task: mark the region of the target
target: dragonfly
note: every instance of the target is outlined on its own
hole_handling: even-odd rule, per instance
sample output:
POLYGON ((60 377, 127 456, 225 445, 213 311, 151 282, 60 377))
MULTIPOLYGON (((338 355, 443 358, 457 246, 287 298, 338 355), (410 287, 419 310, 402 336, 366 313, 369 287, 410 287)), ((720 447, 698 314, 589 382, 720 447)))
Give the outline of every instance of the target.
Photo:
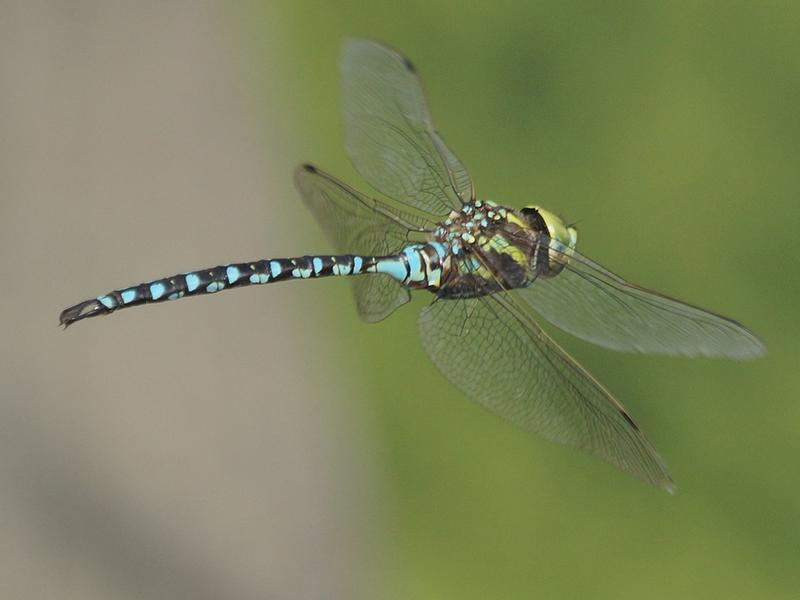
POLYGON ((233 263, 187 272, 112 291, 65 309, 59 317, 63 326, 128 307, 289 280, 352 277, 357 313, 368 322, 381 321, 410 300, 412 291, 430 293, 433 301, 417 315, 418 331, 424 350, 449 381, 479 404, 513 424, 552 441, 577 447, 652 485, 674 492, 674 483, 667 466, 625 407, 541 328, 537 316, 575 337, 615 351, 753 360, 767 351, 760 339, 738 322, 628 282, 577 251, 577 229, 540 205, 516 209, 477 198, 471 176, 434 127, 416 68, 396 50, 369 39, 348 39, 343 46, 340 63, 344 144, 348 157, 375 193, 364 194, 313 165, 298 166, 294 180, 303 200, 338 253, 233 263))

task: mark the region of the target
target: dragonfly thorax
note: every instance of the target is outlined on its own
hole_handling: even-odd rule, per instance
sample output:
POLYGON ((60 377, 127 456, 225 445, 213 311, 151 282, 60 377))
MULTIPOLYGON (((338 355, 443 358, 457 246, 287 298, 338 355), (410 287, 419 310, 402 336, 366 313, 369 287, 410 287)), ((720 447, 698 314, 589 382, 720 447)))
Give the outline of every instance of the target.
POLYGON ((464 204, 459 211, 452 211, 433 232, 431 242, 443 250, 441 286, 429 286, 441 296, 465 298, 494 293, 500 290, 527 287, 537 278, 552 278, 562 272, 572 256, 577 240, 577 231, 552 213, 538 207, 528 207, 521 210, 508 209, 490 201, 477 200, 464 204))
POLYGON ((508 210, 491 201, 476 200, 464 204, 460 211, 452 211, 439 227, 434 230, 434 237, 436 241, 442 243, 456 255, 469 246, 484 243, 487 230, 504 222, 508 214, 508 210))

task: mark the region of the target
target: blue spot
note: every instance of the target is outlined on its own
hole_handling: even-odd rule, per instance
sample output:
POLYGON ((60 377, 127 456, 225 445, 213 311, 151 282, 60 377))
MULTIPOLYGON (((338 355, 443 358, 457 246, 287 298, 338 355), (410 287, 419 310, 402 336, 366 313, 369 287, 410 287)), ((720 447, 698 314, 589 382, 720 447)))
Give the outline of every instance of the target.
POLYGON ((407 274, 405 266, 401 260, 395 259, 387 259, 377 262, 377 273, 384 273, 401 282, 405 281, 407 274))
POLYGON ((175 292, 171 294, 166 298, 169 300, 175 300, 180 298, 184 296, 184 292, 182 291, 178 291, 180 292, 175 292))
POLYGON ((341 263, 334 265, 333 270, 334 274, 340 276, 349 275, 351 271, 351 265, 347 263, 341 263))
POLYGON ((233 284, 239 279, 240 275, 239 269, 234 266, 228 266, 226 269, 226 274, 229 284, 233 284))
POLYGON ((135 289, 129 289, 121 292, 122 300, 125 305, 133 301, 136 297, 137 293, 135 289))
POLYGON ((312 269, 306 269, 295 266, 295 267, 292 271, 292 277, 297 278, 309 278, 312 272, 312 269))
POLYGON ((155 300, 159 299, 165 293, 166 289, 165 285, 162 283, 152 283, 150 286, 150 294, 152 299, 155 300))
POLYGON ((322 269, 322 262, 321 258, 317 257, 314 257, 312 263, 313 261, 313 265, 314 275, 318 275, 322 269))
POLYGON ((433 248, 440 258, 442 260, 444 260, 446 253, 445 247, 441 243, 437 242, 429 242, 429 246, 433 248))
POLYGON ((273 278, 274 278, 278 277, 281 273, 281 268, 280 264, 276 261, 270 261, 269 265, 270 267, 270 271, 273 278))
POLYGON ((484 219, 482 219, 480 223, 483 228, 489 227, 488 226, 488 221, 485 217, 484 219))
POLYGON ((411 281, 422 281, 424 277, 419 251, 413 247, 407 247, 402 251, 408 260, 411 281))
POLYGON ((187 291, 192 292, 198 288, 200 284, 200 278, 194 273, 187 273, 185 276, 186 285, 187 287, 187 291))
POLYGON ((363 263, 361 256, 357 256, 353 258, 353 273, 355 274, 360 273, 362 267, 362 263, 363 263))
POLYGON ((112 309, 116 306, 116 302, 113 296, 106 295, 104 296, 100 296, 96 299, 108 309, 112 309))
POLYGON ((206 292, 210 293, 214 293, 224 288, 224 284, 220 282, 214 281, 209 284, 206 288, 206 292))

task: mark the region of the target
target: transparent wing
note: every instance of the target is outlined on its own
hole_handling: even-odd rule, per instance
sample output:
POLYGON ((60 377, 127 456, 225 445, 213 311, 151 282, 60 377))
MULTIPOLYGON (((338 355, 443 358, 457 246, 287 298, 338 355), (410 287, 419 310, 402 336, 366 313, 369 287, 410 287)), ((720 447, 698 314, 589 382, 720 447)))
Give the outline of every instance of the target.
POLYGON ((437 225, 433 221, 404 210, 391 202, 368 197, 354 189, 335 177, 311 165, 306 164, 298 167, 295 172, 295 183, 306 205, 314 215, 326 236, 338 252, 375 256, 397 253, 408 242, 414 233, 423 234, 437 225))
POLYGON ((395 51, 373 41, 364 39, 350 39, 344 45, 341 60, 342 94, 345 150, 358 172, 377 190, 390 197, 433 215, 444 215, 473 197, 473 185, 466 170, 434 129, 426 104, 421 84, 410 61, 395 51))
POLYGON ((483 406, 514 424, 551 440, 580 448, 651 484, 673 491, 674 487, 667 467, 621 404, 541 330, 511 291, 467 300, 437 300, 419 315, 418 324, 423 345, 433 361, 451 382, 483 406))
MULTIPOLYGON (((413 232, 425 232, 430 224, 419 216, 406 213, 389 203, 370 198, 356 191, 334 177, 323 172, 310 165, 304 165, 297 168, 295 175, 295 182, 306 204, 316 218, 323 231, 339 253, 348 253, 369 256, 384 256, 396 253, 409 242, 413 232)), ((355 298, 359 315, 369 322, 379 321, 410 300, 409 291, 385 274, 353 278, 355 298)))
POLYGON ((762 342, 752 333, 735 321, 629 283, 577 252, 569 256, 569 263, 561 273, 549 279, 539 278, 528 288, 520 290, 520 295, 543 317, 565 331, 595 344, 615 350, 674 355, 725 357, 737 359, 750 359, 763 355, 766 350, 762 342))

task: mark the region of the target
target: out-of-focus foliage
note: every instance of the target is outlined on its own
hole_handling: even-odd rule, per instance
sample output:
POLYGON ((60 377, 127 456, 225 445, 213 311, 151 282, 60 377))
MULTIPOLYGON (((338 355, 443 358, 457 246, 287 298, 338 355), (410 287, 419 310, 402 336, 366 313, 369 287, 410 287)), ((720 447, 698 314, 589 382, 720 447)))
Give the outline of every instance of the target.
MULTIPOLYGON (((634 281, 741 320, 765 339, 770 356, 752 363, 629 356, 599 350, 565 336, 558 338, 629 407, 670 465, 679 490, 673 498, 591 458, 533 438, 484 413, 445 382, 424 355, 416 339, 415 317, 423 298, 376 327, 359 323, 342 286, 318 309, 339 317, 329 334, 341 337, 353 368, 341 377, 367 378, 369 397, 353 401, 373 418, 372 449, 383 474, 380 507, 363 518, 373 533, 372 562, 364 565, 374 598, 780 598, 800 590, 800 480, 795 459, 800 453, 800 380, 798 342, 800 183, 800 4, 749 2, 663 3, 621 2, 372 2, 348 1, 284 2, 280 12, 288 24, 280 41, 259 34, 265 13, 256 2, 234 10, 247 51, 268 54, 287 47, 285 88, 277 90, 260 81, 258 93, 276 95, 286 104, 303 156, 366 190, 345 160, 339 132, 338 53, 344 35, 367 35, 398 47, 414 61, 424 81, 436 124, 473 174, 481 197, 516 206, 538 203, 579 224, 581 251, 634 281)), ((321 248, 322 236, 307 235, 321 248)))

